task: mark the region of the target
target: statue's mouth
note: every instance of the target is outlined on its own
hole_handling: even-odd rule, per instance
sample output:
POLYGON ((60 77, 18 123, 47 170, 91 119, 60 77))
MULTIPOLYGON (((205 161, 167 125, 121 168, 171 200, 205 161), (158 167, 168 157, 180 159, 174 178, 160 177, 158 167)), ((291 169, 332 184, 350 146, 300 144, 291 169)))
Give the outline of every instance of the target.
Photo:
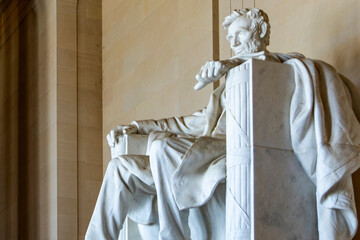
POLYGON ((247 49, 242 45, 241 44, 235 47, 232 47, 232 49, 235 54, 235 55, 246 54, 251 52, 246 50, 249 50, 247 49))

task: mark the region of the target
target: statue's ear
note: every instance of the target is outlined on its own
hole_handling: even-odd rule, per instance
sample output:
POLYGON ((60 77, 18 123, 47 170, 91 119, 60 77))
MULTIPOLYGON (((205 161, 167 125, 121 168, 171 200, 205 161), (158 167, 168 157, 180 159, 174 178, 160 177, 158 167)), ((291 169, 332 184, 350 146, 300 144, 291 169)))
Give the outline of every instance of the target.
POLYGON ((261 30, 260 34, 260 38, 264 38, 267 32, 267 24, 264 22, 262 23, 260 29, 261 27, 260 31, 261 30))

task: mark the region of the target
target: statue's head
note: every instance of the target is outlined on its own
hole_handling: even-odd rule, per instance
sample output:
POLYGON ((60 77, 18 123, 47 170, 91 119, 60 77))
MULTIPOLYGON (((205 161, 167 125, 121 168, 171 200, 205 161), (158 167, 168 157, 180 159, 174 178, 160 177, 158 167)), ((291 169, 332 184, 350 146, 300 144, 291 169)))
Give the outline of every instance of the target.
POLYGON ((239 56, 239 55, 264 51, 269 44, 270 36, 270 28, 269 19, 266 13, 260 9, 254 8, 250 9, 246 8, 241 10, 234 10, 231 15, 226 17, 223 23, 224 28, 228 30, 228 34, 226 38, 230 43, 231 48, 235 54, 239 56))

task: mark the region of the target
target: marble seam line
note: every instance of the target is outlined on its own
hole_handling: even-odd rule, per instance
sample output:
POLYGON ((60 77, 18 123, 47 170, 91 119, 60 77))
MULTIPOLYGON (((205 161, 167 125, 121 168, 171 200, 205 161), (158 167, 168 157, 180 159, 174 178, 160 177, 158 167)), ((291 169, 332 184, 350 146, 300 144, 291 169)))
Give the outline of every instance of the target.
POLYGON ((294 150, 292 149, 279 148, 267 146, 254 145, 249 147, 243 147, 246 148, 250 148, 248 149, 255 148, 264 148, 274 150, 285 151, 289 151, 294 152, 294 150))

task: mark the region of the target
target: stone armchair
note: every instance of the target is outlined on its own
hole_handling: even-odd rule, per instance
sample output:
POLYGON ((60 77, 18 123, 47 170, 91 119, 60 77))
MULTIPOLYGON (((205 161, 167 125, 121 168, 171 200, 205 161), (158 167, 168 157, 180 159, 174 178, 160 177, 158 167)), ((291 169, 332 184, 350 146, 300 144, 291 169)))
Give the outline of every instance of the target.
MULTIPOLYGON (((209 234, 209 239, 246 239, 317 239, 317 229, 315 188, 304 172, 293 151, 291 145, 289 119, 290 100, 294 89, 293 72, 291 66, 282 64, 251 59, 243 64, 230 70, 226 77, 227 117, 227 160, 227 175, 226 184, 220 184, 217 190, 222 198, 222 205, 219 199, 211 200, 203 207, 190 211, 189 224, 195 227, 202 227, 197 223, 191 221, 191 214, 197 214, 197 211, 206 211, 209 216, 209 222, 203 223, 213 230, 209 234), (218 209, 217 214, 209 213, 208 209, 218 209)), ((117 145, 111 149, 112 158, 125 154, 146 154, 147 136, 134 134, 121 136, 117 145)), ((145 226, 139 224, 139 235, 146 239, 153 235, 156 240, 158 226, 145 226)), ((136 239, 130 236, 134 230, 129 230, 125 223, 119 239, 136 239)))

